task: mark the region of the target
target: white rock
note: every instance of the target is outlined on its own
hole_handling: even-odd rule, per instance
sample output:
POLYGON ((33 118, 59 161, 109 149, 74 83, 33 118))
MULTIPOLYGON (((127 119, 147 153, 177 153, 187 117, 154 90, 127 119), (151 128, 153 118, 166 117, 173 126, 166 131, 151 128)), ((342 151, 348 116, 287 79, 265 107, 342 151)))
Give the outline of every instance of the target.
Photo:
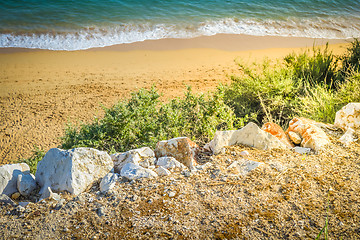
POLYGON ((77 148, 70 150, 62 150, 57 148, 53 148, 48 151, 44 157, 38 164, 36 174, 36 180, 41 187, 40 195, 49 187, 53 190, 58 192, 61 191, 68 191, 69 193, 77 195, 86 190, 91 184, 104 176, 113 169, 113 163, 109 155, 105 152, 90 148, 77 148))
POLYGON ((136 165, 132 163, 126 163, 122 168, 120 174, 123 177, 125 177, 130 180, 133 180, 141 178, 153 178, 158 176, 155 172, 149 169, 144 168, 138 165, 136 165))
POLYGON ((294 152, 301 154, 309 154, 311 152, 311 148, 299 147, 297 146, 293 148, 294 152))
POLYGON ((32 174, 19 174, 17 180, 17 188, 21 195, 23 196, 27 196, 31 194, 36 188, 37 186, 34 175, 32 174))
POLYGON ((52 199, 58 201, 60 201, 61 198, 59 194, 52 192, 51 188, 49 187, 47 187, 42 193, 42 194, 39 200, 40 201, 44 199, 49 199, 47 198, 52 199))
POLYGON ((249 160, 245 159, 242 159, 235 161, 227 167, 229 168, 227 169, 235 169, 239 175, 246 175, 252 171, 253 170, 263 165, 263 163, 249 160))
POLYGON ((111 172, 109 173, 103 177, 100 183, 100 191, 103 193, 108 191, 112 189, 115 185, 118 180, 118 174, 116 173, 111 173, 111 172))
POLYGON ((186 166, 178 161, 173 157, 161 157, 157 160, 156 165, 159 166, 160 166, 166 169, 170 169, 171 170, 176 169, 176 168, 181 170, 186 169, 186 166))
POLYGON ((11 204, 9 205, 15 206, 17 205, 10 197, 4 194, 0 194, 0 203, 11 204))
POLYGON ((346 145, 347 145, 353 142, 357 141, 357 140, 354 135, 355 131, 351 128, 348 128, 344 134, 339 140, 340 141, 346 145))
POLYGON ((30 170, 29 166, 25 163, 22 163, 18 164, 10 164, 4 165, 0 167, 0 194, 7 194, 5 195, 10 196, 14 193, 18 191, 17 188, 17 179, 19 175, 28 174, 30 174, 30 170))
POLYGON ((156 173, 160 176, 168 176, 172 173, 170 171, 161 166, 159 166, 159 167, 155 169, 156 173))
POLYGON ((343 129, 346 130, 351 127, 354 130, 360 130, 360 103, 349 103, 341 109, 336 113, 334 125, 343 129))
POLYGON ((212 163, 208 162, 206 163, 205 164, 196 166, 196 169, 200 171, 204 171, 208 169, 212 166, 212 163))
POLYGON ((238 144, 241 144, 253 147, 261 150, 265 150, 274 148, 278 148, 285 149, 287 148, 281 141, 271 134, 260 129, 256 124, 251 122, 241 129, 240 130, 218 131, 215 134, 214 138, 208 145, 208 146, 214 154, 219 154, 222 148, 226 146, 230 146, 238 144))
POLYGON ((250 155, 250 153, 248 151, 244 150, 245 151, 241 151, 240 154, 241 156, 245 157, 250 155))
POLYGON ((144 148, 135 149, 122 153, 116 153, 111 155, 111 157, 114 162, 114 171, 119 174, 123 166, 127 163, 132 163, 136 165, 141 165, 144 167, 149 167, 154 164, 155 153, 148 147, 142 147, 144 148))
POLYGON ((171 198, 175 197, 176 193, 174 192, 170 192, 169 191, 168 196, 171 198))

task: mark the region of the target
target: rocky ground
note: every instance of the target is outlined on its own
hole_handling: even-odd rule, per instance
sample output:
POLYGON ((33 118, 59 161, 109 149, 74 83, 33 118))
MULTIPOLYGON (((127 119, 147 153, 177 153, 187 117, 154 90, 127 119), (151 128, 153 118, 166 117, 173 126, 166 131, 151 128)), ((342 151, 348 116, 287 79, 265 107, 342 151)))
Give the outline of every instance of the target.
MULTIPOLYGON (((177 172, 165 177, 132 181, 120 180, 112 190, 104 194, 99 191, 99 181, 86 191, 75 197, 65 193, 61 193, 62 200, 58 201, 49 199, 36 203, 30 203, 24 207, 2 204, 0 210, 0 235, 2 239, 146 239, 154 238, 169 239, 315 239, 327 222, 329 239, 360 239, 360 149, 359 140, 347 146, 337 140, 342 132, 328 130, 333 144, 316 153, 302 155, 289 150, 271 150, 263 151, 240 145, 228 147, 219 155, 204 155, 198 160, 200 164, 211 162, 208 168, 194 173, 177 172), (240 173, 229 167, 234 161, 244 158, 264 163, 259 167, 247 174, 240 173), (247 151, 250 155, 244 156, 243 151, 247 151)), ((16 201, 28 201, 20 198, 16 201)), ((323 234, 320 239, 325 239, 323 234)))

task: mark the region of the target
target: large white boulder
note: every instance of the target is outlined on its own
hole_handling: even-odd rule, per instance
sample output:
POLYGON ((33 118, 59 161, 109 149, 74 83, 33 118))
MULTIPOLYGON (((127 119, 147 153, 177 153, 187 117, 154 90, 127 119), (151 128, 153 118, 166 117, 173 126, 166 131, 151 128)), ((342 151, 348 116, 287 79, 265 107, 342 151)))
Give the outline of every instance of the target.
POLYGON ((180 162, 190 169, 194 169, 196 162, 195 158, 199 150, 199 146, 197 144, 186 137, 177 137, 179 138, 175 138, 158 142, 156 146, 155 153, 157 158, 166 157, 173 157, 180 162))
POLYGON ((27 196, 31 194, 35 190, 37 186, 34 175, 32 174, 19 174, 17 180, 17 188, 19 192, 22 196, 27 196))
POLYGON ((159 176, 153 171, 149 169, 144 168, 138 165, 131 163, 126 163, 121 170, 120 175, 121 177, 125 177, 130 180, 134 180, 142 178, 154 178, 159 176))
POLYGON ((224 146, 230 146, 238 144, 242 144, 262 150, 266 150, 276 148, 284 149, 287 148, 279 139, 269 133, 262 130, 254 123, 250 122, 246 126, 239 130, 219 131, 216 132, 213 140, 204 147, 211 150, 215 154, 219 154, 224 146))
POLYGON ((123 166, 127 163, 132 163, 136 165, 149 166, 153 163, 154 163, 155 155, 154 151, 153 151, 148 147, 142 147, 144 148, 135 149, 122 153, 116 153, 111 155, 111 157, 114 163, 114 170, 116 173, 120 173, 123 166))
POLYGON ((349 103, 341 109, 336 113, 334 125, 343 129, 344 130, 348 130, 346 129, 351 128, 354 130, 360 130, 360 103, 349 103))
POLYGON ((41 161, 37 164, 36 180, 41 187, 40 194, 49 187, 54 191, 68 191, 69 193, 77 195, 84 191, 95 181, 103 177, 113 169, 113 163, 110 156, 105 152, 90 148, 77 148, 69 150, 65 150, 54 148, 49 150, 41 161))
POLYGON ((10 197, 12 193, 18 192, 17 187, 17 180, 19 175, 30 174, 30 170, 29 166, 25 163, 21 163, 17 164, 10 164, 4 165, 0 167, 0 194, 5 194, 10 197))

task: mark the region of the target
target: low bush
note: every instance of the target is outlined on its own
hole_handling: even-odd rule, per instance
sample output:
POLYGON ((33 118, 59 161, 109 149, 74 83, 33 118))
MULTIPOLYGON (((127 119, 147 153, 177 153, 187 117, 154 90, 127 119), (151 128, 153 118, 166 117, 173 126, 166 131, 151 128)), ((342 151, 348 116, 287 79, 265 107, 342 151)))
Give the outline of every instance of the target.
POLYGON ((201 144, 212 138, 216 130, 221 129, 230 129, 234 127, 235 117, 231 108, 226 105, 223 100, 223 93, 219 92, 212 95, 194 94, 189 87, 184 99, 173 99, 168 103, 164 104, 159 101, 160 96, 154 87, 150 90, 141 89, 137 92, 134 92, 129 100, 122 101, 110 108, 104 108, 105 114, 102 119, 95 119, 91 124, 82 124, 78 126, 69 125, 62 140, 62 148, 68 149, 83 146, 91 147, 103 150, 120 152, 145 146, 154 147, 158 141, 181 136, 186 136, 193 139, 197 139, 197 142, 201 144))
POLYGON ((21 159, 17 162, 22 162, 26 163, 29 167, 30 169, 30 173, 34 174, 35 175, 37 167, 38 162, 42 160, 45 155, 45 152, 39 148, 37 147, 36 146, 32 152, 32 156, 31 154, 30 158, 25 159, 21 159))
POLYGON ((294 54, 294 53, 287 55, 284 59, 288 68, 293 69, 294 79, 299 84, 304 84, 303 82, 307 83, 313 86, 320 84, 322 85, 325 84, 331 88, 335 88, 335 80, 337 65, 337 59, 329 49, 327 44, 323 50, 320 48, 313 48, 312 52, 306 51, 300 54, 294 54))
POLYGON ((287 121, 293 117, 293 109, 296 102, 296 98, 298 90, 296 85, 294 84, 293 73, 290 69, 279 66, 270 66, 268 62, 265 62, 261 65, 255 65, 251 67, 240 65, 243 71, 243 75, 240 77, 233 76, 231 84, 224 87, 225 96, 224 97, 226 103, 233 108, 237 117, 243 120, 244 123, 251 121, 261 124, 268 121, 275 122, 281 125, 285 125, 287 121))

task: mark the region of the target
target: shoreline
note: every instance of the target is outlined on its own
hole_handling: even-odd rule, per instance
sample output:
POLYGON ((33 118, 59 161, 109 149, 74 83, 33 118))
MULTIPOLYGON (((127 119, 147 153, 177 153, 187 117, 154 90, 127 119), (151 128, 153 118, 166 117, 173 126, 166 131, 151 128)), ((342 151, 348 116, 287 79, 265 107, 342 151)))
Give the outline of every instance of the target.
MULTIPOLYGON (((102 106, 109 107, 120 100, 130 96, 130 93, 141 88, 149 88, 155 85, 159 92, 163 94, 162 100, 166 101, 171 98, 183 96, 187 86, 191 86, 193 91, 205 93, 214 90, 221 83, 230 83, 230 75, 235 75, 239 73, 237 62, 250 63, 257 61, 261 61, 265 58, 272 60, 282 58, 291 52, 302 52, 305 48, 313 48, 313 39, 297 39, 221 35, 213 37, 203 37, 196 39, 169 39, 148 41, 126 45, 119 45, 98 49, 75 51, 62 51, 15 49, 0 52, 0 109, 0 164, 14 162, 21 158, 28 158, 35 146, 45 150, 58 145, 67 123, 89 122, 96 116, 103 114, 102 106)), ((328 48, 336 54, 342 54, 348 45, 345 40, 331 42, 328 48)))
POLYGON ((342 44, 353 41, 350 39, 335 39, 317 38, 295 37, 271 36, 257 36, 241 34, 218 34, 210 36, 203 36, 192 38, 168 38, 152 40, 146 40, 138 42, 117 44, 115 45, 70 51, 62 50, 39 49, 23 48, 0 48, 0 54, 6 53, 27 52, 42 51, 65 52, 92 51, 119 51, 123 52, 132 51, 164 51, 190 49, 215 49, 225 51, 244 51, 265 49, 274 48, 294 48, 318 46, 325 45, 326 43, 333 44, 342 44))

